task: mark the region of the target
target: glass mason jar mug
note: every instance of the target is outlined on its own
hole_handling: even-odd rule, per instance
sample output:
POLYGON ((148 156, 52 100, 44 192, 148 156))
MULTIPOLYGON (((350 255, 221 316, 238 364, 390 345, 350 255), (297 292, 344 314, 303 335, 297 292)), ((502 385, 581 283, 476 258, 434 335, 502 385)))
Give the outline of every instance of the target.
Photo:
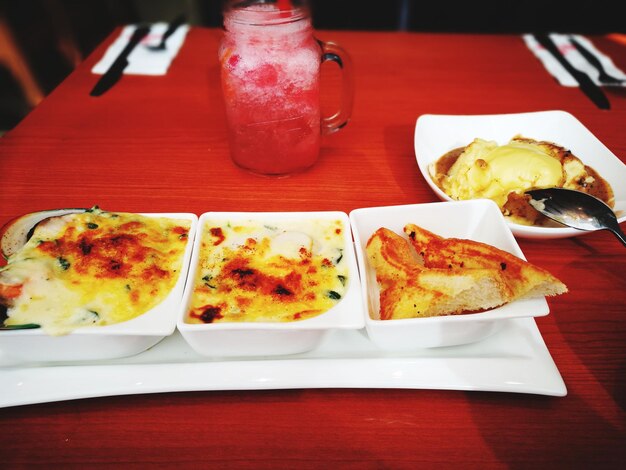
POLYGON ((265 175, 284 176, 305 170, 315 163, 319 155, 321 135, 331 133, 341 128, 349 119, 352 105, 353 91, 351 62, 347 53, 336 44, 317 40, 314 36, 308 9, 303 5, 272 3, 239 0, 227 2, 224 12, 225 33, 219 48, 223 92, 229 129, 231 156, 236 165, 252 172, 265 175), (322 117, 320 110, 320 69, 322 62, 332 60, 342 68, 341 109, 331 117, 322 117))

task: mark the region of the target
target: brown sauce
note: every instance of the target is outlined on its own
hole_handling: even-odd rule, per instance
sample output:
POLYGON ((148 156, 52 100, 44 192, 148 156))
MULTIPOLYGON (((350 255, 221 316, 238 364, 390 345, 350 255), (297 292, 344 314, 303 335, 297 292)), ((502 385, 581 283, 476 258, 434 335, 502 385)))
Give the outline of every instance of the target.
POLYGON ((587 184, 583 190, 607 203, 610 207, 614 207, 614 194, 612 189, 608 182, 601 177, 594 169, 586 165, 584 166, 588 174, 594 178, 593 183, 587 184))
POLYGON ((466 147, 460 147, 452 150, 448 152, 438 159, 435 163, 435 173, 434 177, 435 183, 440 189, 443 189, 441 184, 441 180, 447 175, 450 169, 464 151, 466 147))

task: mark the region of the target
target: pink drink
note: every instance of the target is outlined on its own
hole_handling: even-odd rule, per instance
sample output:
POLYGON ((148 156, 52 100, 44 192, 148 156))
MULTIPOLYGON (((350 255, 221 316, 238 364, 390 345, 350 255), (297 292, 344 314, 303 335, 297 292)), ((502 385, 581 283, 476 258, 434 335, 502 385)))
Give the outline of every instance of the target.
POLYGON ((226 32, 219 51, 222 75, 222 83, 229 125, 232 160, 239 166, 253 172, 268 175, 284 175, 304 170, 314 164, 319 154, 320 133, 319 75, 321 59, 321 49, 314 37, 309 17, 305 11, 295 10, 280 11, 273 4, 257 4, 243 8, 226 10, 224 21, 226 32))

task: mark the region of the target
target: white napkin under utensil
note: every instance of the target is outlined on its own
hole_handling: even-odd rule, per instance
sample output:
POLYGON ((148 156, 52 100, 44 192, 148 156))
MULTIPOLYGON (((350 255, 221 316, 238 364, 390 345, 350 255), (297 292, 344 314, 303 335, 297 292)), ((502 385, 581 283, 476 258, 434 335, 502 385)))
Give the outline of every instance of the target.
MULTIPOLYGON (((165 75, 170 65, 182 46, 190 25, 181 25, 167 40, 165 49, 156 51, 145 46, 156 46, 160 44, 162 36, 168 28, 168 23, 163 22, 152 24, 148 35, 132 50, 128 58, 129 64, 124 70, 124 74, 143 75, 165 75)), ((128 43, 137 26, 129 25, 124 27, 120 35, 109 47, 102 58, 92 69, 93 74, 104 74, 109 68, 128 43)))
MULTIPOLYGON (((592 42, 586 38, 580 35, 551 34, 549 35, 567 61, 575 68, 585 73, 599 86, 626 86, 626 75, 623 71, 616 67, 612 60, 606 55, 596 49, 592 42), (598 61, 602 64, 607 73, 617 79, 625 80, 622 84, 617 83, 613 84, 605 83, 600 82, 598 70, 584 58, 571 42, 570 37, 574 37, 577 42, 583 46, 592 54, 597 57, 598 61)), ((574 87, 579 86, 577 81, 570 75, 552 55, 552 54, 541 46, 532 34, 525 34, 523 38, 527 46, 542 63, 545 67, 558 81, 562 85, 568 87, 574 87)))

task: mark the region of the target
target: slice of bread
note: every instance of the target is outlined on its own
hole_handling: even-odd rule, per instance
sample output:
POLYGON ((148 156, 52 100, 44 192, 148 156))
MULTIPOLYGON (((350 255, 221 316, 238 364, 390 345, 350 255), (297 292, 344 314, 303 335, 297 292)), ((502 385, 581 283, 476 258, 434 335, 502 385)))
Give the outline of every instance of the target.
POLYGON ((379 228, 368 241, 366 251, 370 265, 374 268, 380 289, 380 318, 384 320, 391 319, 423 317, 456 314, 486 310, 506 303, 509 299, 508 290, 501 277, 499 270, 494 268, 454 269, 427 268, 411 249, 407 240, 387 228, 379 228))
POLYGON ((382 320, 391 319, 425 317, 466 313, 481 311, 494 308, 507 302, 507 298, 503 291, 503 286, 497 274, 487 269, 482 269, 458 271, 428 269, 416 271, 407 277, 407 282, 400 282, 381 290, 380 299, 380 316, 382 320))
POLYGON ((458 314, 484 311, 520 298, 556 295, 567 292, 567 287, 547 271, 493 246, 471 240, 441 237, 413 224, 408 224, 403 228, 408 240, 386 228, 379 228, 369 239, 366 248, 368 262, 375 271, 380 290, 380 318, 384 320, 458 314))
POLYGON ((421 269, 422 260, 418 259, 408 242, 402 237, 389 229, 383 228, 379 228, 369 239, 366 246, 366 251, 370 265, 374 268, 378 282, 384 288, 389 287, 398 282, 405 282, 412 271, 421 269))
POLYGON ((466 269, 482 269, 487 268, 499 270, 503 281, 507 287, 510 300, 528 297, 549 296, 557 295, 567 292, 567 287, 559 280, 546 270, 532 264, 505 251, 490 245, 472 240, 453 238, 444 238, 414 224, 407 224, 404 228, 404 232, 408 237, 411 244, 420 255, 426 268, 449 269, 459 268, 466 269))

